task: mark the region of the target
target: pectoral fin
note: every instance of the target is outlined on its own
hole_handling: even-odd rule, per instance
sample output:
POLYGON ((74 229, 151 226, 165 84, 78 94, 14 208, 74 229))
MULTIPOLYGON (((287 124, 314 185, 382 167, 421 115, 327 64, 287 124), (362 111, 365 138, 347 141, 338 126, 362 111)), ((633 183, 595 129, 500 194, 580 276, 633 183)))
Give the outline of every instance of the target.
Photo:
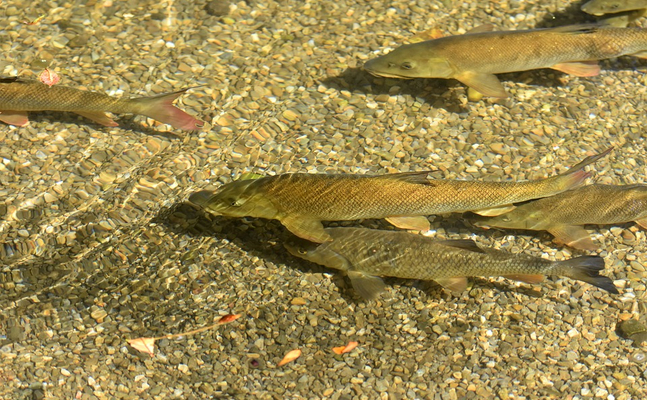
POLYGON ((501 206, 492 208, 484 209, 473 211, 474 213, 479 215, 484 216, 492 217, 501 215, 509 212, 516 208, 516 206, 512 205, 503 205, 505 206, 501 206))
POLYGON ((502 276, 508 279, 515 280, 527 283, 538 283, 543 281, 545 277, 542 275, 520 274, 513 274, 509 275, 504 275, 502 276))
POLYGON ((76 113, 97 123, 106 126, 118 126, 118 123, 112 120, 108 115, 103 112, 89 111, 76 111, 76 113))
POLYGON ((23 111, 6 111, 2 110, 4 111, 0 111, 0 120, 10 125, 19 126, 23 126, 27 125, 29 121, 28 118, 27 112, 23 111))
POLYGON ((385 288, 385 284, 381 278, 376 276, 366 274, 362 272, 352 270, 347 272, 349 278, 353 287, 361 297, 367 300, 371 300, 377 297, 385 288))
POLYGON ((426 231, 430 229, 430 225, 429 221, 426 217, 422 216, 408 216, 406 217, 387 217, 386 219, 388 222, 401 229, 405 229, 422 231, 426 231))
POLYGON ((555 236, 555 242, 567 245, 574 248, 588 250, 596 250, 597 246, 593 242, 588 232, 583 228, 579 226, 559 226, 548 229, 548 232, 555 236))
POLYGON ((596 61, 581 61, 579 62, 567 62, 555 64, 551 68, 565 73, 577 76, 584 77, 591 76, 595 76, 599 75, 600 71, 600 67, 596 61))
POLYGON ((451 278, 444 278, 436 279, 436 282, 445 288, 453 292, 461 292, 465 290, 467 286, 467 277, 453 277, 451 278))
POLYGON ((322 243, 333 239, 328 233, 326 233, 322 224, 319 220, 296 217, 289 216, 281 219, 280 220, 283 225, 295 235, 307 240, 318 243, 322 243))
POLYGON ((635 221, 638 225, 645 229, 647 229, 647 217, 645 218, 639 219, 635 221))
POLYGON ((471 72, 464 72, 453 77, 461 82, 486 96, 501 98, 506 98, 508 95, 501 83, 494 74, 490 74, 471 72))

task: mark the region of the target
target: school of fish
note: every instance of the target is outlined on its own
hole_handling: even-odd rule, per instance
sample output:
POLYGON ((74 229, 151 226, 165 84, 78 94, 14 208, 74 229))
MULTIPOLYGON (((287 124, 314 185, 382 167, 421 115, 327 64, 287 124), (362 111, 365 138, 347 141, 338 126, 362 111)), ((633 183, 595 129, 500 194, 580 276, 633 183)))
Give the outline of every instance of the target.
MULTIPOLYGON (((481 247, 471 240, 434 240, 417 233, 356 228, 325 228, 322 221, 346 221, 366 219, 385 219, 397 228, 420 231, 431 229, 427 215, 470 212, 480 215, 470 218, 475 226, 486 228, 549 231, 557 243, 591 251, 598 248, 582 225, 635 222, 643 228, 647 227, 647 184, 616 186, 595 184, 582 186, 593 173, 583 170, 609 153, 609 149, 588 157, 564 173, 539 180, 521 182, 477 180, 472 181, 435 179, 433 170, 382 175, 289 173, 272 176, 253 176, 226 184, 214 191, 200 190, 190 195, 189 202, 210 214, 227 217, 253 217, 277 220, 294 235, 283 242, 287 251, 296 257, 340 271, 347 275, 355 291, 366 300, 375 299, 385 288, 383 277, 431 280, 452 291, 465 290, 468 276, 501 276, 529 283, 541 282, 545 276, 566 277, 590 284, 612 294, 619 293, 611 279, 600 274, 604 269, 604 259, 598 256, 583 256, 557 261, 481 247)), ((580 6, 583 12, 605 18, 595 24, 583 24, 544 29, 497 31, 490 25, 483 25, 460 35, 441 37, 404 45, 364 63, 363 70, 373 76, 400 79, 427 78, 455 79, 467 86, 470 100, 478 97, 473 94, 502 98, 509 96, 496 74, 547 68, 582 77, 592 77, 601 72, 597 61, 627 55, 647 59, 647 29, 626 26, 647 12, 647 1, 592 0, 580 6)), ((183 130, 199 130, 205 123, 174 106, 173 102, 189 89, 150 97, 116 98, 106 94, 16 77, 0 78, 0 121, 17 126, 28 125, 28 112, 49 111, 76 113, 104 126, 118 126, 110 114, 129 114, 142 115, 183 130)))

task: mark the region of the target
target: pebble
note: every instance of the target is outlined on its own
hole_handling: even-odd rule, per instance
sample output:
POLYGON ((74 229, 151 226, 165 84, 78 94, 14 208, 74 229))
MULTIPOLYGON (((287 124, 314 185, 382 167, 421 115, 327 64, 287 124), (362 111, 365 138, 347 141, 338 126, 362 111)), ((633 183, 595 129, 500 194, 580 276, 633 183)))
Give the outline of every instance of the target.
MULTIPOLYGON (((191 88, 174 103, 206 121, 206 128, 193 132, 170 129, 141 116, 116 115, 117 127, 102 127, 72 113, 33 112, 26 127, 0 127, 0 398, 62 398, 466 398, 644 398, 644 347, 617 335, 618 314, 642 321, 646 287, 644 232, 632 223, 588 228, 598 233, 605 274, 620 284, 621 295, 614 296, 568 278, 552 277, 532 286, 499 278, 473 278, 466 293, 450 294, 433 283, 387 279, 387 292, 374 303, 356 299, 345 276, 290 256, 282 247, 285 231, 277 221, 204 216, 185 202, 192 191, 214 189, 239 177, 301 172, 373 174, 429 170, 442 179, 523 180, 544 178, 564 171, 585 157, 614 144, 614 152, 588 169, 596 182, 608 184, 644 183, 647 175, 644 108, 647 93, 633 57, 603 61, 599 77, 576 77, 546 70, 506 74, 501 78, 511 98, 468 101, 465 86, 454 80, 377 78, 360 69, 365 61, 400 45, 415 33, 434 29, 445 35, 458 34, 476 24, 491 23, 502 29, 525 29, 581 20, 581 12, 558 1, 444 2, 428 7, 412 2, 268 2, 262 1, 86 2, 50 2, 41 10, 22 0, 6 5, 0 25, 7 36, 0 68, 4 75, 36 76, 46 67, 55 68, 65 85, 130 97, 150 96, 191 88), (126 339, 181 335, 156 341, 154 356, 136 351, 126 339), (302 357, 280 369, 273 368, 288 350, 301 348, 302 357), (189 335, 225 314, 242 314, 237 320, 189 335), (358 341, 354 351, 338 356, 330 349, 358 341), (37 24, 26 24, 43 13, 47 16, 37 24)), ((441 239, 473 239, 484 245, 556 260, 583 255, 553 244, 545 234, 524 231, 476 230, 456 214, 433 218, 433 235, 441 239)), ((382 221, 349 221, 342 224, 387 229, 382 221)))

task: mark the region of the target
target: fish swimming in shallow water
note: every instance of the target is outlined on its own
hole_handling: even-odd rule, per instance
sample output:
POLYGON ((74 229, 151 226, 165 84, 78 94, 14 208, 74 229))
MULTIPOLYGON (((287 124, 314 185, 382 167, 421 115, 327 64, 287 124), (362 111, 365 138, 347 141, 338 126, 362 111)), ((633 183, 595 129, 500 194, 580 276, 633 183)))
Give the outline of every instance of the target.
POLYGON ((531 283, 539 282, 547 275, 564 276, 589 283, 611 293, 619 293, 610 278, 598 274, 604 269, 604 260, 596 256, 585 256, 563 261, 555 261, 519 254, 513 254, 498 250, 478 247, 472 240, 451 240, 439 241, 420 235, 399 231, 386 231, 361 228, 327 228, 326 231, 334 240, 320 244, 299 240, 293 243, 288 242, 284 245, 291 254, 318 264, 345 272, 349 277, 353 287, 365 299, 375 298, 385 287, 381 277, 393 277, 410 279, 433 280, 453 291, 463 290, 466 286, 466 276, 502 276, 531 283))
POLYGON ((590 0, 581 6, 581 10, 589 14, 597 16, 641 9, 647 8, 647 0, 590 0))
POLYGON ((502 98, 509 96, 495 74, 543 68, 550 68, 578 76, 594 76, 599 74, 600 68, 596 60, 628 55, 647 57, 647 29, 633 28, 617 28, 593 25, 576 25, 556 28, 510 31, 482 32, 485 28, 481 27, 462 35, 450 36, 401 46, 389 53, 366 62, 363 68, 373 75, 394 78, 433 78, 456 79, 483 95, 502 98))
POLYGON ((630 22, 647 14, 647 0, 591 0, 581 6, 581 10, 589 14, 597 16, 609 16, 597 22, 602 24, 619 27, 626 27, 630 22))
POLYGON ((150 97, 126 99, 119 99, 101 93, 86 91, 59 85, 49 86, 34 80, 27 80, 15 77, 11 78, 0 78, 0 120, 10 125, 25 126, 28 122, 27 111, 61 111, 74 112, 105 126, 118 126, 105 112, 118 113, 127 113, 143 115, 179 129, 190 130, 200 129, 204 123, 175 107, 172 103, 175 99, 184 93, 187 89, 171 93, 150 97))
POLYGON ((322 242, 332 239, 324 231, 321 221, 385 218, 395 226, 405 229, 428 230, 430 225, 425 215, 473 210, 483 215, 499 215, 513 208, 512 203, 554 195, 580 185, 590 175, 581 168, 598 160, 609 152, 611 148, 599 154, 587 158, 563 174, 540 180, 520 182, 505 182, 437 180, 427 178, 430 171, 391 174, 374 176, 347 174, 308 174, 298 173, 235 181, 225 185, 215 192, 203 190, 192 194, 188 200, 212 214, 234 217, 248 216, 278 220, 295 235, 316 242, 322 242))
POLYGON ((598 247, 593 243, 589 234, 581 225, 590 224, 615 224, 634 221, 644 228, 647 228, 647 185, 638 184, 622 186, 604 185, 597 184, 582 187, 553 196, 533 201, 520 205, 509 213, 491 218, 477 218, 474 223, 478 226, 483 227, 536 230, 545 230, 555 236, 555 241, 576 248, 588 250, 594 250, 598 247))

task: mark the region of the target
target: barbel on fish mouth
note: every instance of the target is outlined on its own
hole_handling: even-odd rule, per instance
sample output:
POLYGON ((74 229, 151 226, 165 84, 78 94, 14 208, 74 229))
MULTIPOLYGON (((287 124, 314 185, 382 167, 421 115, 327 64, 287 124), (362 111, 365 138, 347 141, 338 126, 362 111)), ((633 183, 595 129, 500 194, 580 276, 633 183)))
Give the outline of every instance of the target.
POLYGON ((513 254, 498 250, 478 247, 472 240, 435 240, 421 235, 398 231, 388 231, 359 228, 325 228, 326 232, 333 240, 319 244, 296 238, 284 244, 287 250, 294 256, 346 273, 358 294, 367 299, 374 299, 384 288, 382 277, 394 277, 410 279, 434 280, 444 287, 454 291, 464 290, 467 284, 466 277, 475 276, 502 276, 531 283, 540 282, 546 275, 563 276, 589 283, 611 293, 619 293, 610 278, 599 275, 604 268, 604 260, 596 256, 585 256, 563 261, 553 261, 521 254, 513 254))
POLYGON ((490 218, 476 217, 472 219, 475 225, 481 227, 535 230, 546 230, 555 237, 555 241, 579 249, 594 250, 598 247, 593 242, 589 234, 582 226, 588 224, 607 225, 634 221, 642 227, 647 229, 647 185, 638 184, 619 186, 594 184, 561 193, 554 196, 532 201, 519 205, 513 210, 506 214, 490 218))
POLYGON ((588 157, 565 173, 544 179, 520 182, 508 182, 445 180, 428 179, 430 171, 402 173, 372 176, 353 174, 312 174, 294 173, 232 182, 225 185, 215 192, 203 190, 192 194, 188 200, 211 214, 233 217, 243 217, 247 216, 279 220, 284 226, 297 236, 316 242, 323 242, 331 239, 324 231, 321 221, 385 218, 392 224, 403 229, 428 230, 430 225, 426 215, 454 212, 475 211, 483 215, 498 215, 513 209, 512 203, 554 195, 582 184, 590 174, 583 171, 584 167, 598 160, 610 152, 610 148, 598 154, 588 157))
POLYGON ((49 86, 37 81, 14 77, 10 78, 0 78, 0 120, 11 125, 24 126, 29 122, 27 112, 34 111, 63 111, 76 113, 105 126, 118 126, 105 112, 120 114, 125 113, 143 115, 179 129, 194 130, 201 128, 204 123, 174 106, 172 102, 188 90, 186 89, 175 92, 150 97, 132 98, 115 98, 101 93, 82 90, 60 85, 49 86))
POLYGON ((491 31, 492 25, 484 25, 462 35, 449 36, 401 46, 387 54, 367 61, 363 68, 373 75, 394 78, 433 78, 456 79, 483 95, 502 98, 509 96, 495 74, 545 68, 550 68, 566 73, 582 77, 599 75, 600 69, 597 60, 629 55, 643 58, 647 57, 647 29, 637 28, 619 28, 590 24, 544 29, 505 31, 491 31))

